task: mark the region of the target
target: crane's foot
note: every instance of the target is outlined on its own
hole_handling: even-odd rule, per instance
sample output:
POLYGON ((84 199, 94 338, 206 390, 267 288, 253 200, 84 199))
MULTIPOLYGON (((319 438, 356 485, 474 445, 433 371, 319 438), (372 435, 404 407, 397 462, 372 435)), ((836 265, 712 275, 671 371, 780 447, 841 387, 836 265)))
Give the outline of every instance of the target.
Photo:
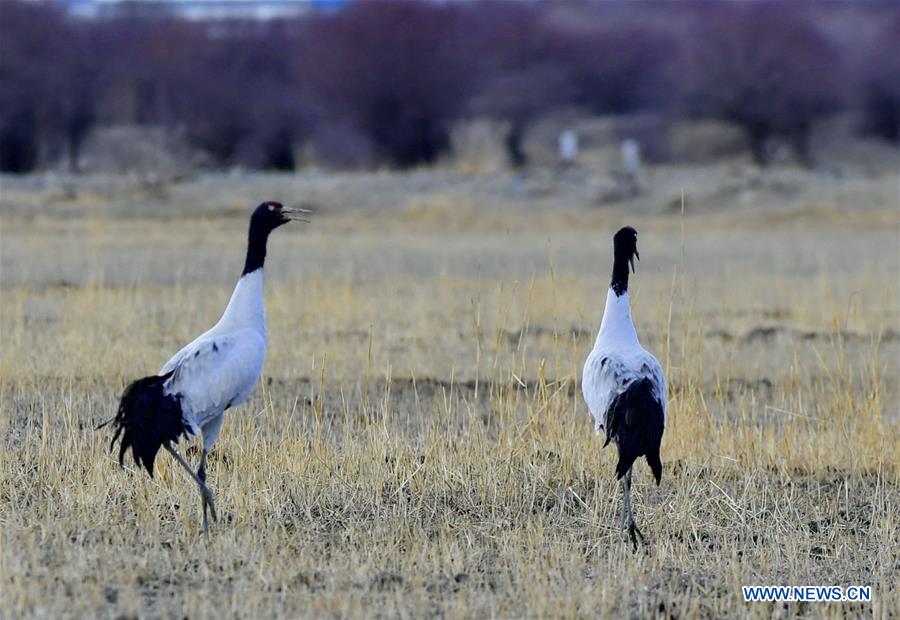
POLYGON ((628 526, 628 532, 633 548, 633 552, 636 552, 638 547, 638 536, 643 545, 646 541, 644 536, 633 520, 631 520, 628 526))
POLYGON ((214 522, 218 521, 217 515, 215 507, 213 493, 209 488, 204 485, 201 488, 201 493, 203 509, 203 522, 204 534, 208 534, 208 513, 210 513, 214 522))

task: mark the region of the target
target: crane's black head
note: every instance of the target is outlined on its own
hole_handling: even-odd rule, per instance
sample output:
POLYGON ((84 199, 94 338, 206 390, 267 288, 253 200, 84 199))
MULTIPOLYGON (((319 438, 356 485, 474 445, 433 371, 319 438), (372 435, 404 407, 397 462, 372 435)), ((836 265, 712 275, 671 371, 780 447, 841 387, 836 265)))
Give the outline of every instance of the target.
POLYGON ((631 271, 634 272, 634 258, 641 260, 637 248, 637 232, 634 228, 626 226, 620 229, 614 236, 614 261, 611 286, 618 296, 627 291, 629 270, 627 266, 631 265, 631 271))
POLYGON ((616 260, 623 259, 631 264, 632 272, 634 271, 634 257, 640 260, 639 253, 637 249, 637 241, 638 233, 634 228, 627 226, 620 229, 614 236, 614 256, 616 260))
POLYGON ((307 221, 297 215, 310 212, 306 209, 286 207, 279 202, 267 201, 260 204, 253 212, 250 219, 248 247, 244 270, 242 275, 252 272, 263 267, 266 254, 266 245, 269 234, 275 229, 292 220, 307 221))
POLYGON ((290 221, 290 217, 286 212, 284 207, 281 203, 273 201, 268 201, 260 204, 254 211, 251 216, 251 229, 256 229, 261 233, 267 234, 276 228, 290 221))

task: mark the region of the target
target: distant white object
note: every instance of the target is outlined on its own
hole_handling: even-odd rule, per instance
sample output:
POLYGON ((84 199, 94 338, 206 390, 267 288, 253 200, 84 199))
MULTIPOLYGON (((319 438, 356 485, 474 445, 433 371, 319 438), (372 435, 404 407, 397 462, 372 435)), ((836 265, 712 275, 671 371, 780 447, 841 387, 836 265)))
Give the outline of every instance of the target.
POLYGON ((559 137, 559 154, 561 161, 565 164, 570 164, 574 163, 578 155, 578 136, 572 129, 562 131, 559 137))
POLYGON ((642 165, 640 147, 639 143, 635 140, 630 138, 623 141, 621 145, 621 153, 626 170, 628 174, 635 178, 639 176, 642 169, 642 165))

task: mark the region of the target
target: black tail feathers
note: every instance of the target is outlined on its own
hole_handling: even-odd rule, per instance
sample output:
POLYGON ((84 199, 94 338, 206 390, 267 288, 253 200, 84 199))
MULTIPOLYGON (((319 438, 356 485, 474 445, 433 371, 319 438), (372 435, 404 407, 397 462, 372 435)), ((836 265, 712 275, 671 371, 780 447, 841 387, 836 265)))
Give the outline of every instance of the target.
POLYGON ((660 448, 664 427, 664 416, 662 406, 653 395, 652 384, 647 378, 633 383, 627 390, 617 396, 611 404, 607 419, 607 444, 612 438, 616 442, 619 457, 616 468, 616 477, 620 480, 628 471, 638 457, 645 456, 657 483, 661 482, 662 466, 660 459, 660 448))
MULTIPOLYGON (((620 446, 619 451, 619 459, 616 466, 616 478, 621 479, 628 471, 632 466, 634 462, 642 453, 637 452, 641 449, 633 444, 625 449, 620 446)), ((644 455, 658 486, 661 481, 662 469, 662 465, 659 452, 659 444, 657 443, 654 447, 650 447, 644 455)))
POLYGON ((625 457, 620 449, 619 459, 616 466, 616 479, 619 480, 626 474, 633 464, 634 460, 637 458, 632 455, 631 459, 622 457, 625 457))
POLYGON ((646 454, 646 459, 650 467, 656 482, 657 486, 661 483, 662 465, 658 447, 655 452, 646 454))
POLYGON ((164 394, 163 385, 171 374, 160 376, 151 376, 136 380, 127 387, 122 394, 117 414, 112 420, 114 432, 110 445, 110 450, 119 439, 119 461, 122 465, 125 453, 130 446, 136 465, 145 467, 152 478, 155 458, 162 444, 170 441, 177 442, 181 435, 188 433, 188 428, 183 421, 180 403, 177 396, 164 394))

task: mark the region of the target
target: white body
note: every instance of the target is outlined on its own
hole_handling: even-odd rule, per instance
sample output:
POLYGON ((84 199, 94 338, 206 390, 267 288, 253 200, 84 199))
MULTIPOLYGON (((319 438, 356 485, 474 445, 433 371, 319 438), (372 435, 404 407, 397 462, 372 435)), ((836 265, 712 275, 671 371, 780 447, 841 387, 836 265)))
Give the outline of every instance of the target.
POLYGON ((641 174, 642 166, 640 148, 639 143, 633 139, 625 139, 621 145, 621 152, 626 171, 631 175, 636 177, 641 174))
POLYGON ((225 410, 246 401, 259 378, 265 358, 267 334, 263 294, 263 268, 241 276, 221 318, 214 326, 178 352, 160 369, 160 375, 175 371, 164 385, 165 394, 180 394, 184 422, 195 436, 202 431, 205 450, 209 450, 217 438, 221 427, 225 410))
POLYGON ((665 422, 667 389, 664 373, 657 359, 640 345, 632 320, 629 299, 626 291, 618 297, 610 287, 600 328, 593 348, 584 365, 582 381, 582 390, 585 401, 595 421, 595 429, 597 433, 608 424, 606 418, 611 404, 616 396, 624 392, 634 381, 649 378, 653 387, 653 396, 661 403, 665 422))
POLYGON ((571 163, 575 161, 578 155, 578 136, 573 130, 567 129, 560 134, 558 143, 560 159, 565 163, 571 163))

